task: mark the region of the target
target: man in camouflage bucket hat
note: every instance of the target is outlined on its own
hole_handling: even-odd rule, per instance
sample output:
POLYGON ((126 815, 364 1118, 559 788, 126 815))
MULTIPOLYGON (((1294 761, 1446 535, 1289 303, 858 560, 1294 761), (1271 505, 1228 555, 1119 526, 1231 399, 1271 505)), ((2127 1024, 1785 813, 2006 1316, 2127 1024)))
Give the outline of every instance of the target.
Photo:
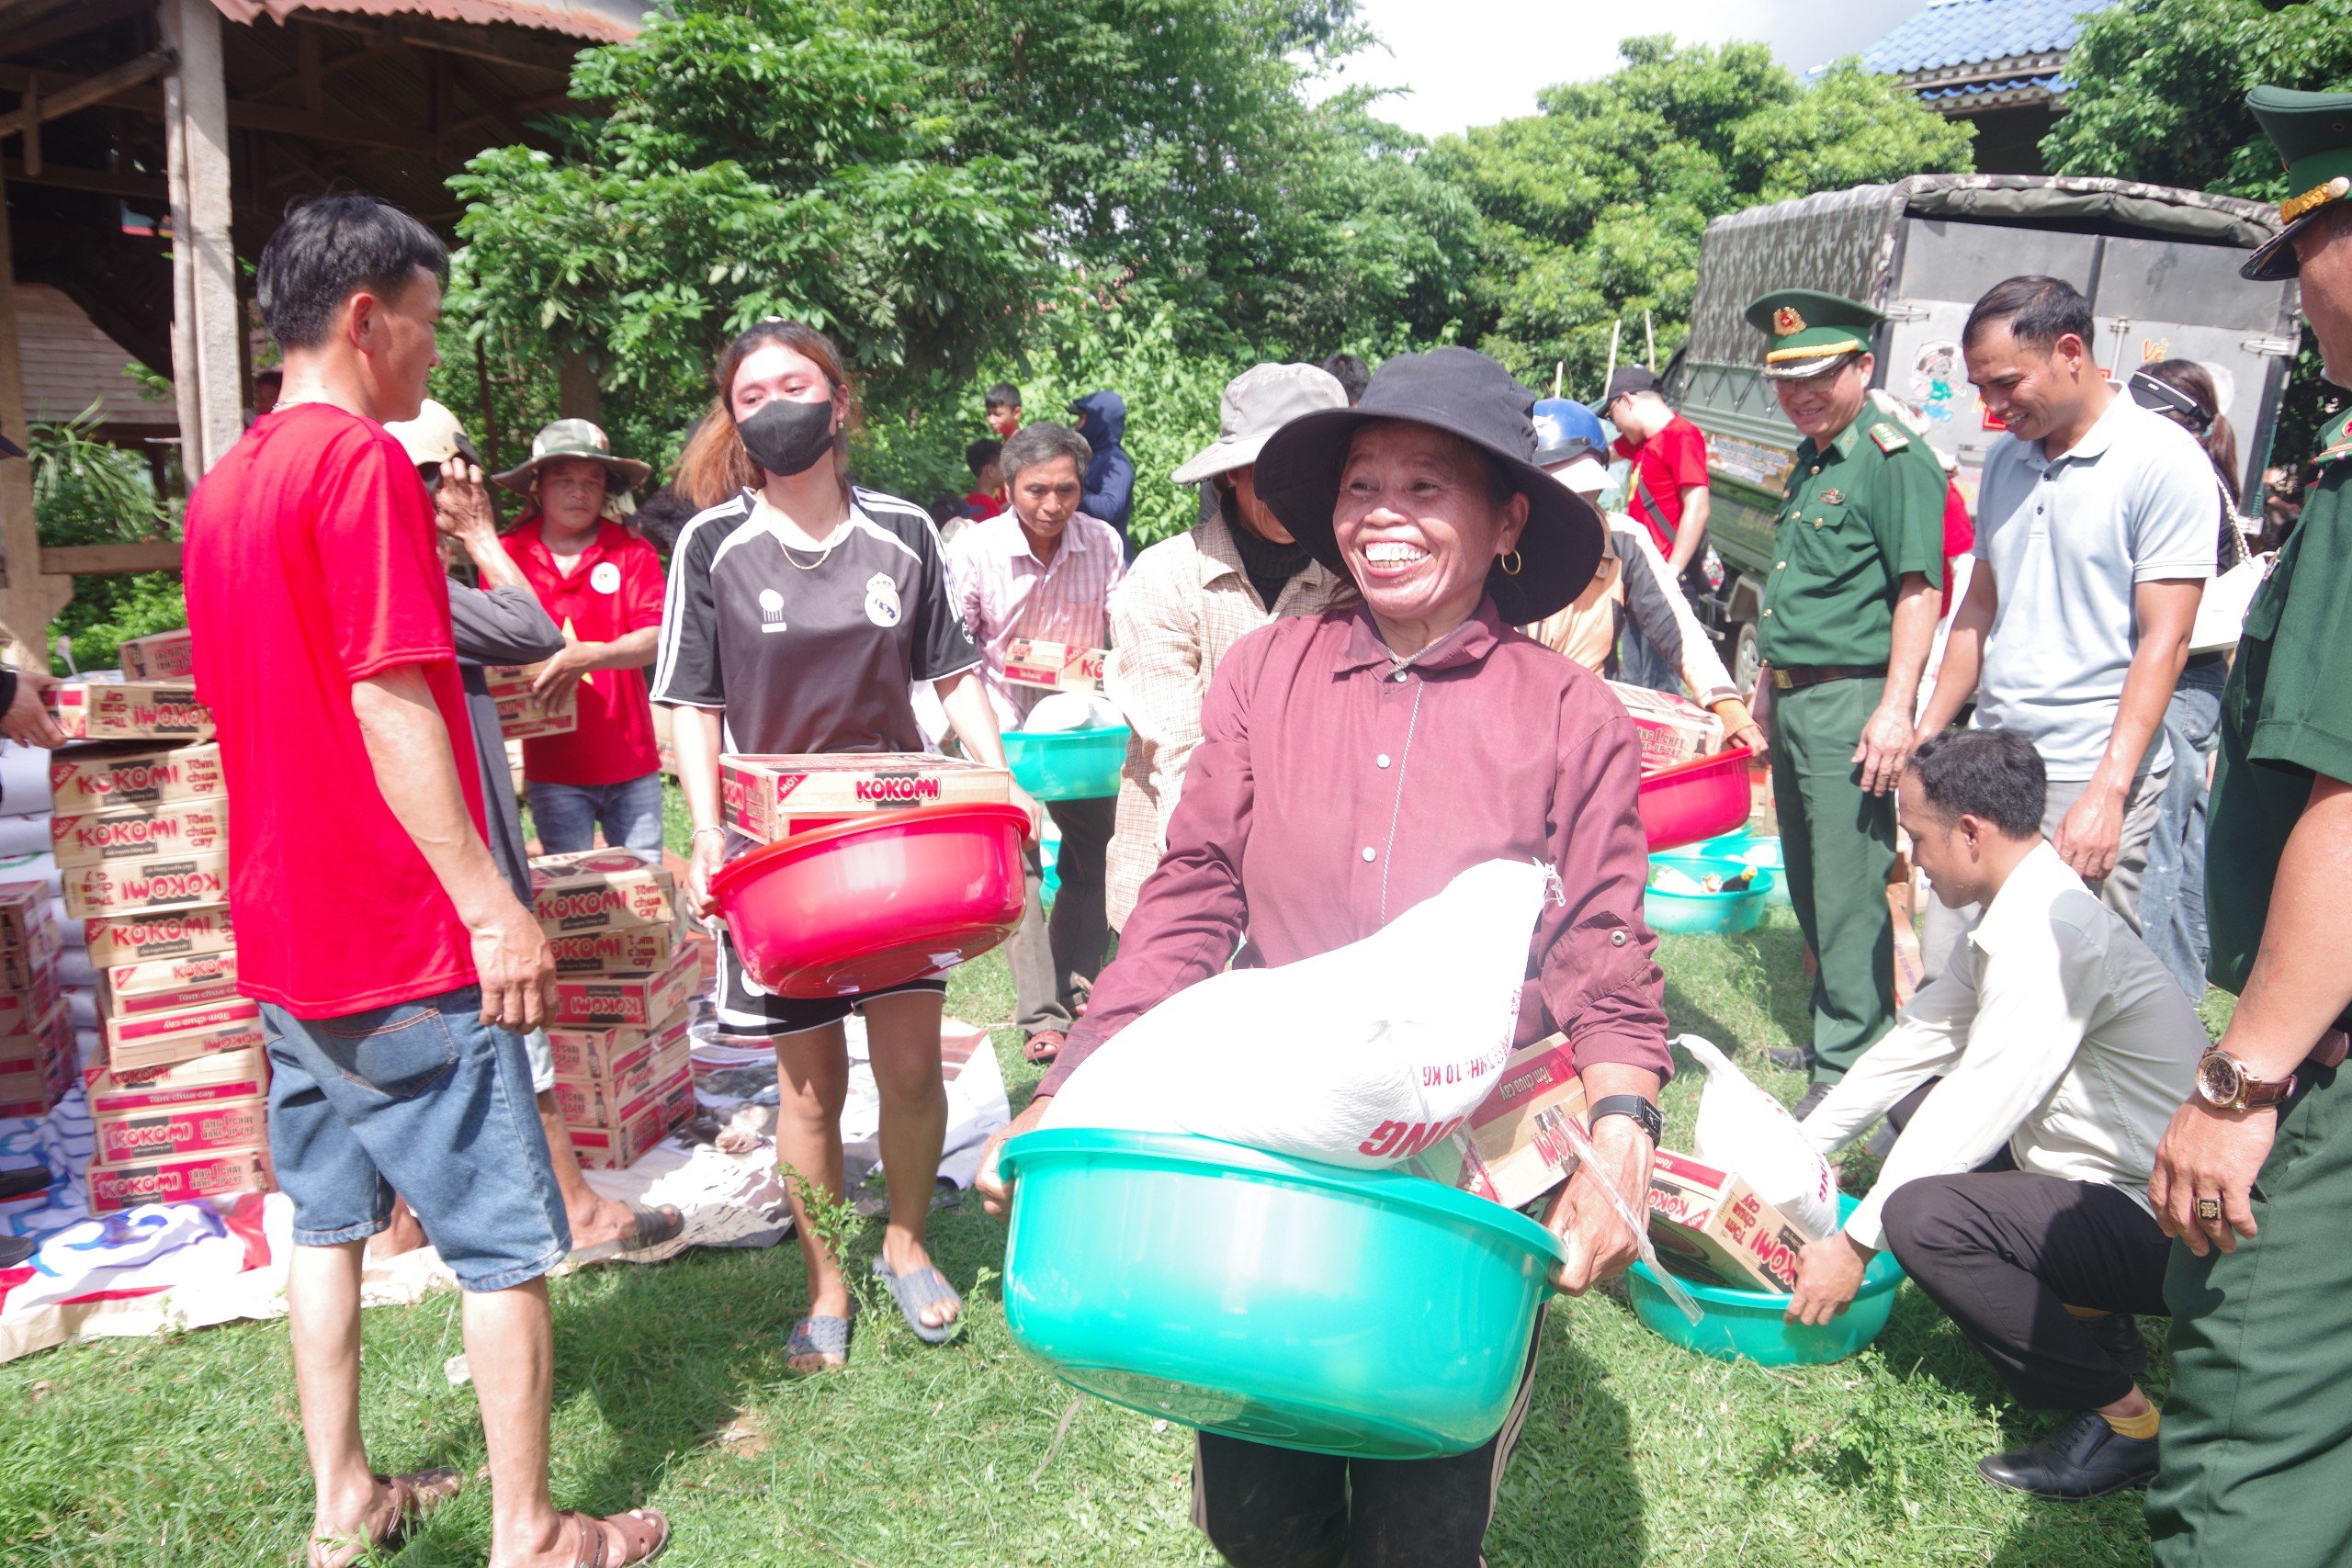
MULTIPOLYGON (((2345 1562, 2352 1528, 2352 1257, 2341 1237, 2352 1201, 2352 1076, 2342 1067, 2352 1010, 2352 967, 2342 962, 2344 868, 2352 863, 2352 642, 2345 637, 2339 607, 2352 601, 2352 449, 2339 420, 2322 436, 2321 476, 2248 612, 2225 697, 2209 838, 2210 980, 2239 997, 2231 1022, 2157 1148, 2149 1193, 2161 1224, 2179 1239, 2166 1280, 2174 1374, 2158 1436, 2159 1470, 2147 1504, 2155 1558, 2163 1568, 2213 1568, 2259 1561, 2267 1568, 2312 1568, 2345 1562)), ((2282 233, 2256 252, 2245 273, 2259 279, 2296 276, 2330 382, 2352 386, 2352 93, 2298 93, 2263 85, 2247 101, 2289 168, 2282 233)))

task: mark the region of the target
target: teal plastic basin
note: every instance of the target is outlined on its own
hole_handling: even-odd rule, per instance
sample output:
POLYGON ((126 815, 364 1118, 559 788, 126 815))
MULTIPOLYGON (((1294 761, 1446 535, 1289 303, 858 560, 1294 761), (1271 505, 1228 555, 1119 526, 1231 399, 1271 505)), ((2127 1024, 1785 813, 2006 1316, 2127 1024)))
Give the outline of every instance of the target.
POLYGON ((1005 1314, 1014 1342, 1064 1382, 1141 1413, 1263 1443, 1354 1457, 1405 1460, 1467 1452, 1496 1434, 1509 1412, 1560 1248, 1542 1225, 1503 1206, 1403 1172, 1351 1170, 1278 1156, 1205 1138, 1077 1129, 1029 1133, 1004 1146, 1001 1168, 1018 1179, 1004 1264, 1005 1314))
POLYGON ((1125 725, 1057 732, 1005 731, 1001 737, 1011 769, 1021 787, 1038 800, 1096 798, 1116 795, 1131 731, 1125 725))
MULTIPOLYGON (((1781 875, 1776 872, 1759 869, 1751 886, 1740 892, 1679 894, 1649 886, 1645 893, 1645 920, 1655 931, 1682 934, 1731 934, 1751 930, 1762 920, 1781 875)), ((1711 874, 1730 878, 1752 868, 1744 861, 1687 851, 1657 853, 1649 857, 1651 870, 1671 865, 1697 882, 1711 874)))
MULTIPOLYGON (((1628 1295, 1638 1319, 1667 1340, 1721 1361, 1748 1360, 1766 1366, 1831 1363, 1851 1356, 1870 1345, 1885 1327, 1905 1274, 1891 1250, 1881 1249, 1866 1269, 1861 1287, 1846 1312, 1821 1327, 1793 1325, 1785 1319, 1789 1295, 1707 1284, 1679 1274, 1678 1278, 1702 1308, 1702 1321, 1693 1325, 1670 1301, 1648 1263, 1636 1261, 1627 1278, 1628 1295)), ((1841 1220, 1858 1205, 1854 1197, 1840 1195, 1841 1220)))

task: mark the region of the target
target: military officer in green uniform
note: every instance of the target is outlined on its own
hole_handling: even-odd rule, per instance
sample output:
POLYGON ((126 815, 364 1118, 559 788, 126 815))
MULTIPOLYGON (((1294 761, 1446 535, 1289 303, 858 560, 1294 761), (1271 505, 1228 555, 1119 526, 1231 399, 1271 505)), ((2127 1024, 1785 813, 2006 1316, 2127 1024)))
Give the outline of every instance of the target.
POLYGON ((1928 446, 1871 407, 1870 333, 1883 318, 1870 307, 1829 294, 1793 288, 1766 295, 1749 306, 1746 318, 1768 335, 1763 370, 1802 437, 1780 514, 1758 625, 1759 653, 1769 668, 1772 773, 1788 888, 1803 931, 1818 960, 1809 1066, 1814 1077, 1800 1116, 1894 1023, 1893 930, 1885 887, 1895 854, 1895 787, 1914 744, 1917 693, 1939 614, 1942 581, 1942 520, 1947 480, 1928 446))
MULTIPOLYGON (((2343 1064, 2352 976, 2345 955, 2352 893, 2352 445, 2340 420, 2324 435, 2321 468, 2298 523, 2249 608, 2224 702, 2208 849, 2209 978, 2240 998, 2224 1036, 2200 1066, 2197 1092, 2175 1116, 2157 1151, 2150 1194, 2164 1227, 2180 1238, 2166 1282, 2174 1369, 2147 1513, 2162 1568, 2318 1568, 2352 1560, 2352 1080, 2343 1064)), ((2352 93, 2305 94, 2262 86, 2246 102, 2286 163, 2284 231, 2256 253, 2244 274, 2264 281, 2296 276, 2330 382, 2352 387, 2352 93)))

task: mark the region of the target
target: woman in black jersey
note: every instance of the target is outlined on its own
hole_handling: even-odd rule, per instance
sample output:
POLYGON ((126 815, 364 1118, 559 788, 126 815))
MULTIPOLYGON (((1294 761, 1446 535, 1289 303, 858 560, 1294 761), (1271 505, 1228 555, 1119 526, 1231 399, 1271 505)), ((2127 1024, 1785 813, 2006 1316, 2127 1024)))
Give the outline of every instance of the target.
MULTIPOLYGON (((910 700, 915 682, 933 681, 967 755, 999 768, 1005 760, 993 713, 974 672, 979 658, 952 608, 936 528, 919 507, 850 483, 844 435, 858 409, 832 344, 808 325, 770 320, 734 340, 717 366, 718 395, 682 457, 676 487, 700 508, 681 531, 673 556, 651 699, 672 708, 680 777, 695 825, 689 879, 694 906, 710 911, 709 878, 729 854, 752 847, 721 822, 718 773, 720 753, 917 752, 925 749, 910 700)), ((924 1250, 924 1231, 946 1122, 939 1043, 944 980, 922 981, 849 998, 800 1001, 761 990, 721 937, 718 1007, 721 1031, 774 1042, 780 1095, 777 1143, 781 1163, 841 1201, 843 1175, 839 1127, 849 1072, 842 1021, 854 1008, 864 1015, 881 1113, 879 1137, 890 1213, 876 1269, 920 1337, 940 1343, 960 1331, 960 1300, 924 1250)), ((839 1264, 808 1219, 797 1182, 788 1184, 810 1284, 810 1304, 786 1346, 797 1372, 844 1364, 852 1301, 839 1264)))

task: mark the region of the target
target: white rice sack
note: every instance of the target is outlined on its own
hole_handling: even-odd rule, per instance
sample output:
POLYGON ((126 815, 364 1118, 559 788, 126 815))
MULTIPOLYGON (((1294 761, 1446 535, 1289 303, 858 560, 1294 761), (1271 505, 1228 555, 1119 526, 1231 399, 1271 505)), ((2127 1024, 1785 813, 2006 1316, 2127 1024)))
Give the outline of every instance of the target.
POLYGON ((1698 1113, 1694 1152, 1701 1160, 1744 1178, 1762 1198, 1781 1210, 1815 1240, 1831 1235, 1839 1229, 1837 1179, 1827 1160, 1803 1134, 1797 1122, 1779 1100, 1755 1087, 1723 1052, 1701 1037, 1685 1033, 1676 1042, 1704 1067, 1708 1075, 1698 1113))
POLYGON ((1027 733, 1051 733, 1118 727, 1125 722, 1119 708, 1100 695, 1075 691, 1052 693, 1040 700, 1019 728, 1027 733))
POLYGON ((1214 976, 1161 1002, 1087 1058, 1051 1101, 1044 1125, 1199 1134, 1287 1156, 1366 1169, 1405 1162, 1446 1137, 1487 1094, 1513 1043, 1530 938, 1546 892, 1545 867, 1499 859, 1465 870, 1444 889, 1361 942, 1279 968, 1235 970, 1214 976))

